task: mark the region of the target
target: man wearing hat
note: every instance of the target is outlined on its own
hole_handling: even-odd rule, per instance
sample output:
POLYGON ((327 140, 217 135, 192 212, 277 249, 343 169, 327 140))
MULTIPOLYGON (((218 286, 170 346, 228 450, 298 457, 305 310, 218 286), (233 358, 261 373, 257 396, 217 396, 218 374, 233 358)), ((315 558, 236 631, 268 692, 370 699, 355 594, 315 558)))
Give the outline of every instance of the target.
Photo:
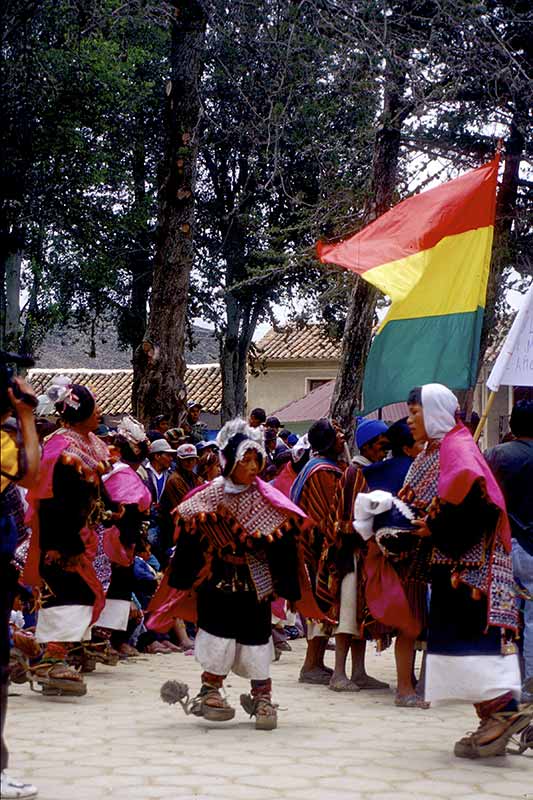
POLYGON ((381 420, 365 419, 359 418, 355 438, 359 453, 352 461, 359 466, 365 467, 372 463, 383 460, 389 447, 389 443, 386 435, 389 427, 381 420))
POLYGON ((148 455, 148 464, 146 467, 148 478, 147 484, 152 496, 153 502, 158 504, 164 491, 167 480, 170 474, 174 456, 177 451, 172 448, 166 439, 157 439, 150 444, 148 455))
MULTIPOLYGON (((313 455, 299 474, 291 488, 290 499, 301 507, 315 523, 312 540, 310 544, 314 557, 314 574, 311 579, 316 589, 318 583, 320 566, 323 553, 327 546, 331 517, 332 502, 342 471, 337 463, 339 456, 344 450, 344 436, 342 431, 336 430, 330 421, 324 418, 314 423, 309 430, 308 437, 313 455)), ((306 657, 300 673, 299 681, 305 683, 328 685, 333 671, 324 665, 324 656, 329 636, 323 625, 308 624, 308 641, 306 657)))
POLYGON ((192 400, 187 403, 187 417, 183 426, 188 442, 195 445, 204 439, 204 436, 206 427, 205 423, 200 422, 200 416, 202 409, 202 404, 196 401, 192 400))
POLYGON ((275 416, 270 416, 266 418, 265 425, 265 429, 271 429, 275 430, 277 435, 282 427, 280 420, 275 416))
POLYGON ((397 423, 389 428, 380 420, 360 420, 356 434, 356 442, 361 454, 355 458, 338 483, 334 506, 335 522, 333 528, 335 537, 327 558, 328 563, 333 567, 327 581, 322 581, 319 585, 322 603, 327 602, 328 594, 332 605, 327 615, 339 618, 339 623, 335 632, 336 645, 334 673, 328 687, 335 691, 355 692, 360 689, 372 690, 389 688, 387 684, 367 674, 365 667, 366 639, 379 640, 389 636, 388 629, 373 620, 368 612, 360 582, 364 554, 359 537, 353 530, 353 510, 355 500, 359 492, 367 492, 369 484, 372 488, 400 487, 413 458, 404 451, 415 444, 405 423, 397 423), (352 670, 350 679, 346 673, 347 657, 351 652, 352 670), (384 460, 387 450, 392 444, 396 458, 384 460))
MULTIPOLYGON (((391 451, 391 457, 386 459, 381 458, 362 468, 369 490, 380 489, 396 494, 401 490, 408 471, 414 459, 422 449, 422 443, 416 443, 405 419, 401 419, 391 425, 388 429, 386 435, 388 446, 391 451)), ((381 447, 374 448, 370 447, 370 455, 379 454, 381 447)))
POLYGON ((194 444, 186 443, 178 447, 176 453, 176 469, 169 477, 161 497, 159 513, 160 541, 161 550, 165 555, 162 566, 166 566, 168 560, 167 553, 171 549, 173 542, 174 525, 173 512, 191 490, 202 483, 195 472, 198 461, 197 449, 194 444))
POLYGON ((148 462, 145 467, 147 477, 145 482, 152 496, 152 502, 150 512, 150 526, 148 534, 150 543, 155 556, 159 559, 165 554, 159 544, 160 536, 160 502, 168 479, 171 473, 171 468, 176 452, 165 438, 154 440, 148 450, 148 462))
POLYGON ((165 437, 169 427, 169 417, 164 414, 160 414, 154 418, 153 423, 151 429, 147 431, 147 436, 150 441, 154 441, 165 437))

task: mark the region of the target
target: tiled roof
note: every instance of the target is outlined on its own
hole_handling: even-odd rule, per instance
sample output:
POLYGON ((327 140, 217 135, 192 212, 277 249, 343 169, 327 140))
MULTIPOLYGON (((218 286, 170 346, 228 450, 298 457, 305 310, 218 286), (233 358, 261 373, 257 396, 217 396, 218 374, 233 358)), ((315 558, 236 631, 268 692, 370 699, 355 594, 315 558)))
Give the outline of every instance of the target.
MULTIPOLYGON (((132 413, 131 392, 133 374, 131 369, 110 370, 74 369, 29 369, 28 380, 38 394, 42 394, 51 385, 53 377, 63 374, 71 378, 72 382, 88 386, 94 391, 103 414, 132 413)), ((188 397, 202 404, 206 412, 216 414, 220 412, 221 398, 221 389, 220 368, 218 364, 187 366, 185 378, 188 397)))
MULTIPOLYGON (((331 380, 318 387, 300 399, 293 401, 272 413, 279 418, 285 426, 294 423, 313 421, 329 415, 329 410, 335 382, 331 380)), ((382 419, 391 423, 403 418, 408 414, 407 404, 402 402, 385 406, 382 410, 382 419)), ((377 410, 364 417, 368 419, 377 419, 379 415, 377 410)))
POLYGON ((268 360, 304 359, 309 360, 338 360, 340 355, 340 343, 329 338, 325 332, 323 325, 311 324, 301 328, 295 327, 287 327, 280 331, 271 330, 255 345, 259 356, 268 360))

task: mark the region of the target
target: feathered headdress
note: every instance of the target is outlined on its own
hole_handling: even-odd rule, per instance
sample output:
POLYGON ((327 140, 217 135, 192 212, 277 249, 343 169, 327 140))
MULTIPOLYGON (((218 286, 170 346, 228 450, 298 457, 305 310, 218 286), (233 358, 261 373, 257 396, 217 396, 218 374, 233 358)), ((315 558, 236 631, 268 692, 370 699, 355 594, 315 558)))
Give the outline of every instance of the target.
POLYGON ((70 379, 64 375, 59 375, 54 378, 51 386, 46 391, 46 395, 56 408, 58 404, 63 403, 62 409, 68 406, 77 410, 80 405, 80 399, 73 389, 73 385, 70 379))
POLYGON ((219 456, 224 476, 229 476, 238 461, 240 461, 248 450, 255 450, 261 457, 263 463, 266 459, 263 433, 262 429, 250 427, 244 419, 238 418, 227 422, 217 435, 216 442, 220 449, 219 456))
POLYGON ((143 425, 136 419, 129 415, 125 415, 120 421, 117 427, 117 433, 125 438, 129 442, 133 444, 138 444, 146 439, 146 433, 143 425))

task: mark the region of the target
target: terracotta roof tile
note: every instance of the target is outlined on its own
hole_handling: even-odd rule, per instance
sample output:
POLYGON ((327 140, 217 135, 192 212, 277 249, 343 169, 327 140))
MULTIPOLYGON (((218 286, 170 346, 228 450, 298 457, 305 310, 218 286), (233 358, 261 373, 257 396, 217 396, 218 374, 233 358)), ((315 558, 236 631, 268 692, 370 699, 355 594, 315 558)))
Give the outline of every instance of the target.
POLYGON ((324 330, 324 326, 317 324, 311 324, 301 328, 287 327, 280 331, 270 330, 256 345, 259 356, 269 360, 283 359, 338 360, 340 355, 340 343, 329 338, 324 330))
MULTIPOLYGON (((72 369, 31 369, 28 373, 28 380, 38 394, 43 394, 50 385, 54 377, 63 374, 71 377, 73 383, 88 386, 94 391, 103 414, 132 413, 131 392, 133 374, 131 369, 110 370, 72 369)), ((219 413, 221 402, 221 389, 220 368, 218 364, 187 366, 185 378, 188 397, 202 404, 205 411, 214 414, 219 413)))

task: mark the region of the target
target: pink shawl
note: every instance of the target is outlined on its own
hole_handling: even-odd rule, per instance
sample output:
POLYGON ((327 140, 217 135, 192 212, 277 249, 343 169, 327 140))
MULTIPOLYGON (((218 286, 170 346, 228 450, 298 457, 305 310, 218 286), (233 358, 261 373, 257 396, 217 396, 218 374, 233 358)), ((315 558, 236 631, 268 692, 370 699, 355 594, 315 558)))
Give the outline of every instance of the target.
MULTIPOLYGON (((41 581, 39 567, 41 551, 40 546, 40 535, 38 509, 40 500, 53 498, 53 476, 55 467, 63 452, 69 448, 72 442, 68 435, 59 433, 50 437, 43 449, 38 486, 29 491, 27 498, 29 506, 26 519, 31 525, 32 531, 28 555, 23 575, 24 582, 32 586, 39 586, 41 581)), ((97 548, 97 536, 94 530, 84 528, 80 533, 85 545, 85 551, 79 558, 78 564, 73 568, 87 583, 95 595, 95 602, 93 608, 91 623, 95 622, 100 615, 105 603, 105 597, 103 587, 96 574, 93 563, 97 548)), ((87 474, 92 471, 87 463, 83 463, 83 468, 87 474)), ((96 464, 90 452, 87 458, 88 462, 96 464)))
POLYGON ((459 424, 446 434, 442 440, 440 451, 440 471, 438 485, 438 494, 440 498, 455 505, 460 504, 469 492, 474 482, 481 480, 489 501, 500 509, 500 516, 497 528, 497 532, 506 551, 511 552, 511 535, 504 497, 494 476, 469 431, 463 424, 459 424))

